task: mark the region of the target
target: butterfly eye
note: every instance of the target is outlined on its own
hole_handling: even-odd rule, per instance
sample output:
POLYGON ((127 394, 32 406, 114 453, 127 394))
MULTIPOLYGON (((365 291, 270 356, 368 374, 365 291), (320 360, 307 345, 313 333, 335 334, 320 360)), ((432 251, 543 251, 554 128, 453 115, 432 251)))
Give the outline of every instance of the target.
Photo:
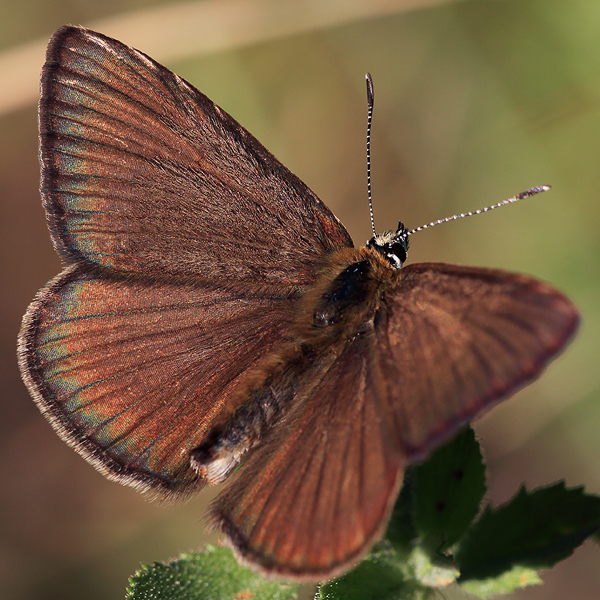
POLYGON ((389 251, 385 253, 385 256, 390 263, 397 269, 401 268, 407 257, 407 250, 405 246, 400 242, 390 244, 389 251))
POLYGON ((394 269, 400 269, 406 260, 408 248, 408 232, 402 222, 399 222, 397 232, 386 232, 380 235, 375 235, 372 239, 367 242, 367 247, 375 250, 383 256, 394 269))

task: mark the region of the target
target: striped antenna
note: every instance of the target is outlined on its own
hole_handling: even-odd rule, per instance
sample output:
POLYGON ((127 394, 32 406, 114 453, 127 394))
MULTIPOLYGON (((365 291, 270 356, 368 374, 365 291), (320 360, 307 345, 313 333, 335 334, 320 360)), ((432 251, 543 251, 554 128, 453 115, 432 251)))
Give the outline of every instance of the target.
POLYGON ((371 156, 370 152, 371 136, 371 129, 374 100, 374 95, 373 82, 370 73, 366 73, 367 98, 368 104, 367 142, 366 152, 367 154, 367 186, 369 210, 373 234, 375 236, 377 235, 375 230, 373 209, 372 206, 371 179, 371 156))
POLYGON ((481 214, 497 208, 537 194, 549 190, 551 186, 543 185, 544 186, 534 187, 496 204, 473 211, 455 215, 426 224, 408 232, 407 235, 411 235, 415 233, 440 224, 470 216, 481 214))

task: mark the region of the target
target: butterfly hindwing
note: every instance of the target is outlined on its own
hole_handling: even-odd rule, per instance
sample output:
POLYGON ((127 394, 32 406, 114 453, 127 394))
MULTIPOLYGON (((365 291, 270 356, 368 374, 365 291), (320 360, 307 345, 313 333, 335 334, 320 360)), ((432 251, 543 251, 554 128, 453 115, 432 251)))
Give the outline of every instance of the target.
POLYGON ((75 262, 41 291, 25 317, 19 343, 21 371, 39 405, 62 436, 100 470, 124 482, 173 495, 194 489, 200 481, 189 465, 189 454, 233 407, 229 405, 235 386, 281 341, 290 317, 291 303, 315 278, 315 265, 333 248, 353 245, 343 226, 314 194, 233 119, 192 86, 145 55, 110 38, 85 29, 66 26, 57 31, 50 42, 43 72, 40 106, 40 138, 43 200, 55 247, 66 261, 75 262))
POLYGON ((104 473, 120 481, 168 495, 190 492, 201 484, 189 464, 189 451, 200 444, 230 408, 227 403, 240 380, 267 354, 281 342, 289 317, 290 303, 289 299, 249 298, 197 285, 99 276, 77 265, 68 268, 40 292, 25 317, 20 337, 20 365, 26 382, 41 410, 46 414, 62 437, 104 473))
POLYGON ((293 363, 276 380, 269 379, 268 390, 283 402, 293 398, 292 408, 244 463, 233 481, 214 502, 211 511, 213 522, 223 530, 242 559, 265 571, 286 578, 305 580, 322 580, 342 571, 361 557, 382 533, 402 479, 404 459, 388 425, 382 418, 376 384, 370 380, 370 349, 374 341, 372 333, 346 344, 339 352, 322 351, 308 357, 305 362, 293 363))

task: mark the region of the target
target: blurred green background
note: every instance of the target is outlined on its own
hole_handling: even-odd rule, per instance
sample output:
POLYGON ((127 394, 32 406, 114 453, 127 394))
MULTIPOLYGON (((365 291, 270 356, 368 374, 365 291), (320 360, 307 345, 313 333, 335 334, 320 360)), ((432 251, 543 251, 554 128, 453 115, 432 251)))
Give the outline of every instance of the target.
MULTIPOLYGON (((17 3, 1 0, 0 7, 0 240, 2 273, 0 375, 0 597, 9 600, 123 598, 127 577, 143 562, 163 560, 202 546, 206 539, 202 517, 210 492, 182 505, 160 506, 100 476, 58 438, 30 400, 17 371, 15 345, 21 317, 36 291, 61 268, 52 249, 38 192, 36 97, 45 44, 55 28, 67 22, 89 26, 143 50, 193 83, 243 124, 333 209, 359 245, 371 236, 366 199, 364 147, 366 115, 364 72, 372 72, 376 93, 373 140, 373 188, 377 229, 395 229, 399 218, 410 228, 442 217, 494 203, 534 185, 551 184, 553 191, 474 219, 466 219, 421 233, 412 240, 410 262, 430 260, 503 268, 531 274, 554 283, 576 301, 584 320, 574 344, 538 381, 476 423, 490 467, 490 498, 495 504, 509 499, 523 482, 530 488, 562 479, 600 494, 600 200, 600 4, 595 0, 434 1, 232 0, 181 3, 109 0, 24 0, 17 3)), ((600 549, 590 543, 544 577, 545 585, 514 594, 514 598, 534 600, 595 599, 600 598, 600 549)))

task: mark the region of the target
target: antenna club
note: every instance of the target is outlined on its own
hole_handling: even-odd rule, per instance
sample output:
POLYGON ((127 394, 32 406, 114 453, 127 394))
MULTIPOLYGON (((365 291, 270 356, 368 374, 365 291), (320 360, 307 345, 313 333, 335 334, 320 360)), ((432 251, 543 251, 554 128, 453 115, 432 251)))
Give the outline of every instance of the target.
POLYGON ((365 78, 366 78, 367 94, 367 99, 369 108, 373 109, 374 101, 374 94, 373 83, 372 78, 370 73, 366 73, 365 78))
POLYGON ((551 186, 547 185, 543 185, 535 187, 529 189, 516 196, 517 199, 523 199, 537 194, 543 192, 551 190, 551 186))

